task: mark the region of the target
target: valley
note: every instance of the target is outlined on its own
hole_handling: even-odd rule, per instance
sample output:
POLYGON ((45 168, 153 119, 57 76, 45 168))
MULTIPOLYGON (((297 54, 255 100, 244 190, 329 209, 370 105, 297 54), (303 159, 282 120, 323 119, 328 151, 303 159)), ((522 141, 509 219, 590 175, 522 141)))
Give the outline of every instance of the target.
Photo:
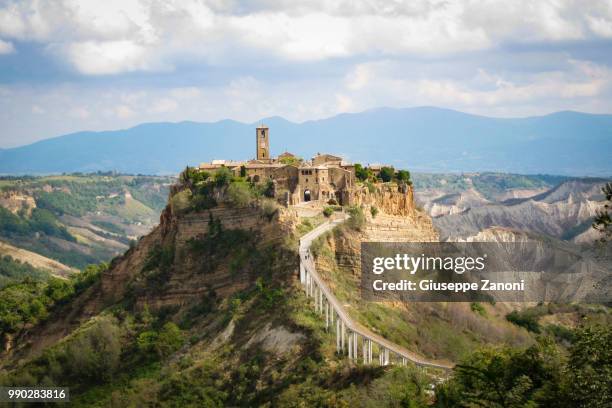
POLYGON ((158 223, 159 214, 164 206, 170 185, 174 179, 170 177, 126 176, 100 173, 87 175, 79 174, 37 177, 5 177, 0 179, 0 255, 9 255, 51 271, 80 269, 88 265, 110 260, 126 251, 131 243, 147 233, 158 223), (43 263, 40 257, 49 258, 43 263))
MULTIPOLYGON (((429 361, 446 368, 462 362, 489 364, 480 352, 502 356, 535 353, 536 364, 545 364, 552 354, 537 337, 542 333, 564 353, 574 352, 570 346, 611 324, 609 309, 602 305, 521 305, 505 303, 429 303, 365 302, 359 294, 359 254, 361 241, 436 241, 442 237, 469 239, 484 234, 527 234, 511 227, 533 228, 515 212, 512 226, 500 227, 492 217, 490 223, 466 224, 455 237, 439 226, 440 221, 490 207, 503 209, 531 201, 555 206, 546 225, 561 238, 564 233, 549 227, 570 228, 592 217, 587 210, 601 201, 595 180, 544 180, 516 183, 516 176, 478 176, 426 175, 431 201, 419 201, 420 176, 415 174, 413 185, 380 182, 358 183, 353 193, 354 207, 335 206, 326 214, 322 205, 283 206, 268 196, 260 186, 220 172, 201 180, 192 170, 175 179, 135 176, 70 176, 70 183, 46 187, 50 180, 12 181, 10 205, 4 207, 6 242, 27 242, 27 231, 68 248, 105 248, 96 255, 106 262, 63 277, 38 277, 36 271, 19 267, 28 280, 9 275, 0 303, 3 349, 0 360, 0 384, 60 384, 71 387, 72 406, 188 406, 206 401, 209 406, 263 406, 273 400, 274 406, 295 406, 296 401, 309 406, 395 406, 406 400, 419 407, 431 406, 442 398, 458 398, 472 378, 458 366, 451 378, 407 364, 386 365, 385 355, 366 364, 337 349, 337 340, 313 298, 306 297, 299 286, 298 241, 340 210, 350 214, 346 222, 322 234, 309 245, 317 271, 357 327, 392 350, 399 350, 415 361, 429 361), (445 213, 430 218, 431 202, 452 193, 461 196, 464 192, 478 200, 445 199, 445 213), (89 187, 76 188, 77 181, 89 187), (512 181, 515 191, 506 187, 512 181)), ((51 272, 51 257, 36 259, 35 253, 4 243, 6 253, 51 272)), ((555 397, 539 384, 523 397, 538 401, 555 397)), ((552 239, 574 246, 578 243, 548 235, 552 239)), ((571 390, 570 377, 564 378, 560 385, 571 390)), ((533 374, 521 366, 516 372, 528 376, 533 374)), ((53 258, 62 259, 62 252, 52 252, 53 258)), ((552 376, 562 373, 546 366, 552 376)), ((56 276, 63 266, 54 264, 56 276)), ((51 247, 40 246, 41 254, 51 247)))
POLYGON ((470 237, 493 226, 547 236, 577 244, 590 244, 598 238, 599 234, 591 226, 597 210, 603 207, 605 198, 600 188, 610 179, 507 175, 491 173, 476 173, 461 175, 415 175, 416 200, 430 215, 443 240, 470 237))

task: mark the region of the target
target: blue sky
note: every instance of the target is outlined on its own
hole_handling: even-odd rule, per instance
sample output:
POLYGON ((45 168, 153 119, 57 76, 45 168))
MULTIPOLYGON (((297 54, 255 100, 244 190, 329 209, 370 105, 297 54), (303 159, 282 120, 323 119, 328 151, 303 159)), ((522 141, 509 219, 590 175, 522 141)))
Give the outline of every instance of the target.
POLYGON ((539 115, 561 110, 612 113, 612 0, 568 1, 504 1, 252 0, 248 1, 150 0, 108 0, 0 1, 0 148, 11 147, 74 131, 124 128, 148 121, 211 121, 228 118, 249 122, 275 114, 297 122, 378 107, 440 106, 483 115, 505 117, 539 115))

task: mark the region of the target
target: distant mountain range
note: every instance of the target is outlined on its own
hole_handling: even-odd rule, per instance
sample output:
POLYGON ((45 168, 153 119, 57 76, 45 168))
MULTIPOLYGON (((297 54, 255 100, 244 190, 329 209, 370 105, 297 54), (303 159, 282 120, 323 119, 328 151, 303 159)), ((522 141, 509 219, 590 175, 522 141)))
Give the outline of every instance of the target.
POLYGON ((127 173, 161 174, 176 173, 186 166, 214 159, 248 159, 254 156, 254 126, 262 122, 270 127, 272 154, 278 154, 286 150, 307 158, 318 152, 327 152, 342 155, 351 161, 365 163, 384 163, 420 172, 465 172, 492 171, 528 174, 552 174, 582 176, 612 176, 612 115, 587 114, 567 111, 536 117, 506 119, 485 117, 432 107, 402 109, 381 108, 358 113, 342 114, 326 119, 295 123, 276 116, 249 124, 228 120, 211 123, 182 122, 178 123, 147 123, 123 130, 74 133, 45 140, 21 147, 0 150, 0 174, 36 174, 70 172, 115 171, 127 173))

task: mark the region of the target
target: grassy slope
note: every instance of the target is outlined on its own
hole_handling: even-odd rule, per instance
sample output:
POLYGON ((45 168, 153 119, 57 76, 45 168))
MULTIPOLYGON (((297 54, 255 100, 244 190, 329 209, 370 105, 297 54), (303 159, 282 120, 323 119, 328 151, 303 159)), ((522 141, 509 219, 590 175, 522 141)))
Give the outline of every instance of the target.
MULTIPOLYGON (((504 308, 500 306, 483 305, 486 312, 482 314, 471 310, 469 303, 418 303, 407 305, 392 305, 361 300, 358 278, 350 271, 339 267, 327 240, 331 236, 327 236, 321 241, 318 259, 321 273, 328 281, 337 297, 348 304, 353 317, 374 331, 394 342, 431 358, 445 359, 456 361, 482 344, 498 344, 523 345, 531 342, 531 336, 523 329, 518 328, 506 321, 504 308)), ((339 228, 334 233, 351 234, 350 230, 339 228)))
POLYGON ((4 191, 19 191, 34 197, 38 205, 51 211, 56 217, 57 225, 70 228, 77 241, 77 245, 58 239, 49 239, 45 236, 40 239, 34 239, 32 234, 25 236, 17 236, 0 230, 0 236, 15 245, 79 268, 89 263, 95 263, 108 260, 125 250, 131 237, 144 234, 156 223, 167 198, 167 184, 173 179, 168 177, 96 175, 68 175, 37 177, 9 178, 0 178, 0 188, 4 191), (79 225, 66 223, 67 220, 77 220, 79 225), (123 194, 128 190, 132 197, 123 198, 123 194), (85 228, 90 231, 77 230, 71 227, 85 228), (111 194, 121 194, 113 198, 111 194))

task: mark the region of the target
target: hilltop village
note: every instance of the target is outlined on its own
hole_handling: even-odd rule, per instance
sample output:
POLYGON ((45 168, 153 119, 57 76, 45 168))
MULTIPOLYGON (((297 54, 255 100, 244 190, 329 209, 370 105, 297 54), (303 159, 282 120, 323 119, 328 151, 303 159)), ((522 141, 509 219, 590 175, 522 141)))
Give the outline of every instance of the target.
MULTIPOLYGON (((270 141, 269 128, 262 124, 256 128, 256 158, 252 160, 242 161, 214 160, 210 163, 202 163, 198 166, 200 171, 215 171, 222 167, 226 167, 233 172, 235 176, 245 177, 252 182, 264 182, 268 180, 274 184, 275 196, 289 206, 311 201, 327 202, 332 200, 341 205, 353 205, 352 194, 355 188, 356 172, 355 165, 346 162, 340 157, 329 154, 318 154, 310 160, 303 160, 286 151, 275 158, 270 156, 270 141)), ((370 170, 379 170, 380 166, 370 166, 370 170)))

